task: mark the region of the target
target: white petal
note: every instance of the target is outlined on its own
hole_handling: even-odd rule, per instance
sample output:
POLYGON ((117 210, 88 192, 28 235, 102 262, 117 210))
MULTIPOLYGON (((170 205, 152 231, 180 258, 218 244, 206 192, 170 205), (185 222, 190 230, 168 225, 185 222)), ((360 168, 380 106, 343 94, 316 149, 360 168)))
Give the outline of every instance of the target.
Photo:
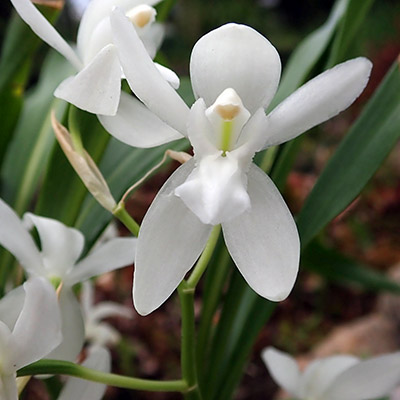
POLYGON ((390 393, 400 382, 400 353, 398 352, 363 361, 353 366, 340 374, 332 383, 329 388, 324 394, 324 399, 329 400, 359 400, 374 399, 384 397, 390 393))
POLYGON ((184 135, 186 135, 186 122, 188 117, 189 109, 181 98, 160 73, 147 52, 142 42, 138 36, 133 26, 120 10, 116 9, 112 14, 111 19, 111 23, 113 30, 114 42, 118 49, 121 64, 126 77, 132 90, 143 103, 166 123, 184 135))
POLYGON ((25 291, 22 285, 21 285, 7 293, 0 301, 0 320, 7 325, 10 330, 13 329, 23 307, 25 299, 25 291))
POLYGON ((51 359, 70 361, 75 361, 83 346, 85 334, 83 318, 80 306, 72 290, 65 286, 64 286, 61 291, 59 299, 59 303, 60 307, 62 324, 62 331, 63 339, 61 344, 49 354, 46 358, 51 359))
MULTIPOLYGON (((14 349, 18 346, 13 339, 11 330, 9 328, 4 322, 0 320, 0 345, 1 363, 1 367, 0 378, 2 374, 12 374, 16 371, 16 367, 14 365, 14 349)), ((1 384, 0 386, 0 394, 1 392, 1 384)), ((0 399, 2 399, 1 395, 0 399)))
POLYGON ((134 259, 137 242, 137 238, 115 238, 97 247, 85 258, 76 265, 65 281, 70 285, 83 281, 95 276, 132 264, 134 259))
POLYGON ((92 281, 88 280, 82 283, 81 291, 80 296, 80 301, 84 318, 85 322, 87 320, 91 312, 94 305, 94 289, 92 281))
POLYGON ((233 260, 247 282, 253 290, 261 296, 273 301, 280 301, 285 299, 293 287, 298 271, 300 247, 299 238, 294 220, 281 195, 269 177, 259 168, 252 164, 248 174, 248 193, 250 197, 251 209, 245 212, 235 219, 221 224, 226 244, 233 260))
POLYGON ((82 67, 81 61, 69 45, 32 3, 31 0, 10 0, 21 17, 41 39, 55 49, 61 54, 79 71, 82 67))
POLYGON ((132 8, 141 4, 146 4, 152 6, 158 3, 161 0, 92 0, 88 5, 83 15, 79 26, 77 42, 79 51, 83 56, 87 49, 93 33, 97 26, 102 20, 110 15, 113 7, 118 6, 125 12, 129 11, 132 8))
POLYGON ((29 274, 43 274, 44 268, 41 256, 31 236, 18 216, 4 201, 0 199, 0 218, 1 222, 0 227, 0 244, 14 255, 26 270, 29 274))
POLYGON ((24 220, 28 223, 33 224, 36 228, 39 234, 41 245, 42 255, 46 269, 46 276, 50 277, 54 276, 63 278, 68 271, 75 263, 79 257, 83 249, 84 243, 84 238, 81 232, 73 228, 68 227, 56 220, 44 217, 37 216, 30 213, 25 213, 24 220))
POLYGON ((325 399, 323 394, 335 379, 341 373, 359 362, 359 358, 349 355, 336 355, 328 358, 315 360, 307 367, 302 377, 299 392, 299 396, 302 398, 325 399))
POLYGON ((247 182, 246 175, 240 167, 237 159, 227 152, 225 158, 218 154, 202 158, 198 162, 195 168, 184 183, 175 189, 175 193, 198 218, 205 224, 217 225, 223 222, 231 220, 250 208, 250 200, 246 190, 247 182))
POLYGON ((121 69, 116 50, 114 45, 110 44, 102 49, 88 66, 73 77, 68 78, 60 84, 53 94, 57 97, 63 99, 83 110, 96 114, 111 115, 115 115, 119 103, 121 88, 121 69))
POLYGON ((311 128, 331 118, 351 105, 364 89, 369 79, 372 64, 368 59, 360 57, 340 64, 316 77, 302 86, 280 104, 268 115, 265 129, 268 136, 264 147, 274 146, 292 139, 311 128))
MULTIPOLYGON (((165 32, 165 26, 160 23, 154 22, 146 30, 145 34, 139 35, 150 57, 154 59, 157 52, 161 45, 164 38, 165 32)), ((174 85, 173 86, 170 81, 171 86, 177 89, 174 85)), ((164 78, 168 81, 167 77, 164 78)), ((179 88, 179 81, 178 86, 179 88)))
POLYGON ((62 340, 61 327, 60 311, 55 291, 51 284, 43 278, 32 278, 25 283, 24 287, 26 294, 24 306, 12 332, 13 340, 16 345, 13 352, 14 365, 17 370, 48 355, 62 340))
POLYGON ((296 360, 289 355, 278 350, 272 347, 268 347, 263 351, 261 356, 268 369, 270 374, 278 385, 290 394, 294 396, 298 396, 298 390, 300 379, 300 372, 296 360))
POLYGON ((227 24, 203 36, 196 44, 193 49, 190 64, 190 71, 193 89, 196 97, 204 98, 206 105, 210 106, 225 89, 232 88, 238 93, 246 109, 252 113, 261 107, 266 108, 274 96, 279 82, 281 67, 279 55, 270 42, 256 31, 248 26, 235 24, 227 24))
POLYGON ((117 139, 131 146, 145 148, 157 146, 183 137, 180 133, 165 123, 134 97, 122 92, 116 116, 108 116, 98 115, 99 120, 106 130, 117 139))
POLYGON ((155 67, 156 66, 158 70, 164 78, 174 89, 178 89, 180 85, 180 80, 176 73, 170 69, 157 63, 155 63, 155 67))
POLYGON ((103 319, 112 317, 116 317, 133 318, 133 310, 131 307, 127 307, 113 302, 101 302, 93 307, 90 314, 90 318, 93 320, 99 321, 103 319))
POLYGON ((139 235, 135 262, 134 285, 133 292, 135 308, 142 315, 146 315, 158 308, 172 293, 195 262, 204 248, 213 226, 202 224, 198 218, 187 208, 180 198, 174 195, 175 188, 184 182, 193 169, 193 161, 191 160, 181 166, 168 180, 157 195, 144 218, 139 235))
MULTIPOLYGON (((64 386, 57 400, 85 399, 86 400, 100 400, 103 396, 107 387, 105 384, 93 382, 73 377, 70 377, 64 386)), ((88 356, 82 364, 82 366, 102 372, 111 372, 111 356, 109 352, 105 347, 90 347, 88 356)))
POLYGON ((12 374, 5 375, 0 374, 0 399, 5 400, 18 400, 18 394, 16 382, 16 374, 14 373, 12 374))

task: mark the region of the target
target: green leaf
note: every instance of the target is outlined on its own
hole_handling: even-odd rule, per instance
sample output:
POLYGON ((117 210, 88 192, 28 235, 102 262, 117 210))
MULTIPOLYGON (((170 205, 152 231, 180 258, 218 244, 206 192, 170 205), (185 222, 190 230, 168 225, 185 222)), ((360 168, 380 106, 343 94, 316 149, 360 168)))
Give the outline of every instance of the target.
POLYGON ((28 94, 14 134, 13 140, 8 149, 1 172, 2 184, 1 197, 14 208, 17 213, 22 214, 27 208, 38 186, 38 182, 46 167, 55 138, 51 127, 50 118, 51 110, 55 111, 58 118, 61 118, 67 107, 66 103, 53 97, 53 92, 61 81, 72 73, 73 69, 65 59, 55 51, 51 51, 45 60, 38 84, 28 94))
POLYGON ((348 206, 356 197, 371 178, 400 137, 400 75, 399 62, 396 61, 377 90, 332 157, 323 171, 302 209, 298 219, 298 227, 303 247, 330 221, 348 206))
POLYGON ((349 285, 355 285, 364 289, 377 292, 382 291, 391 292, 396 294, 400 294, 400 285, 381 273, 374 270, 365 265, 356 262, 342 255, 334 250, 326 248, 314 240, 302 253, 301 262, 303 267, 324 277, 328 280, 337 282, 341 284, 349 285))
MULTIPOLYGON (((118 201, 127 188, 140 179, 155 165, 161 160, 166 150, 169 149, 180 151, 189 148, 187 140, 181 140, 151 149, 145 149, 133 148, 118 141, 112 138, 99 165, 101 171, 107 182, 114 197, 118 201)), ((75 226, 84 233, 88 243, 92 243, 98 236, 107 224, 112 219, 112 215, 100 206, 92 196, 88 194, 83 203, 77 219, 75 226)))

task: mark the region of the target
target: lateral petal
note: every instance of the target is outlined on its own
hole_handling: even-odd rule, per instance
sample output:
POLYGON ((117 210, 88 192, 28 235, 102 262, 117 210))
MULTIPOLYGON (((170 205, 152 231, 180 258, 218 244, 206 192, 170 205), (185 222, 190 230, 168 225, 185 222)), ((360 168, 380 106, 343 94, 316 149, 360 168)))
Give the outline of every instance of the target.
POLYGON ((83 249, 84 243, 84 237, 81 232, 74 228, 69 227, 56 220, 45 217, 37 216, 31 213, 24 214, 24 220, 28 224, 34 225, 39 234, 41 245, 43 261, 45 265, 45 270, 41 274, 47 277, 55 276, 63 279, 79 257, 83 249))
POLYGON ((323 394, 329 386, 330 386, 337 376, 359 362, 357 357, 350 355, 337 355, 326 358, 315 360, 308 365, 302 376, 299 391, 299 398, 311 398, 320 399, 324 398, 323 394))
POLYGON ((156 309, 171 295, 198 258, 205 246, 212 229, 212 225, 205 225, 188 209, 181 199, 174 195, 174 189, 185 181, 193 169, 193 161, 191 160, 179 167, 163 186, 157 195, 144 218, 139 235, 136 254, 133 293, 135 308, 142 315, 147 315, 156 309))
POLYGON ((30 0, 11 0, 11 2, 20 16, 30 27, 36 35, 61 54, 79 71, 82 67, 82 63, 74 51, 55 29, 33 4, 30 0))
POLYGON ((360 57, 340 64, 324 72, 308 82, 297 90, 274 109, 267 117, 265 128, 267 137, 264 148, 277 145, 292 139, 315 126, 333 117, 351 105, 364 89, 369 79, 372 63, 366 58, 360 57))
POLYGON ((40 359, 49 354, 62 341, 60 311, 55 291, 51 284, 44 278, 32 278, 23 285, 26 292, 25 301, 21 313, 16 322, 12 333, 13 341, 15 344, 13 355, 14 360, 13 364, 16 370, 40 359))
POLYGON ((299 264, 300 243, 295 222, 281 195, 271 180, 263 171, 253 164, 251 164, 248 175, 248 186, 247 190, 250 198, 251 208, 232 220, 222 223, 222 229, 227 247, 232 258, 244 278, 252 289, 261 296, 273 301, 280 301, 285 299, 292 289, 297 275, 299 264))
MULTIPOLYGON (((106 391, 107 385, 81 379, 74 377, 69 377, 58 398, 59 400, 83 399, 88 400, 100 400, 106 391)), ((98 346, 89 348, 88 355, 82 365, 87 368, 94 369, 103 372, 111 372, 111 354, 106 348, 98 346)))
POLYGON ((66 279, 66 283, 69 285, 73 285, 79 282, 82 282, 94 276, 100 275, 113 270, 132 264, 134 260, 137 242, 137 238, 114 238, 94 249, 88 256, 75 265, 68 277, 66 279))
POLYGON ((400 383, 400 352, 389 354, 362 361, 341 373, 332 383, 328 389, 324 394, 324 399, 331 400, 360 400, 381 398, 386 396, 400 383))
POLYGON ((42 275, 44 272, 44 267, 40 253, 36 246, 36 245, 31 236, 22 222, 15 212, 0 198, 0 218, 1 222, 0 227, 0 245, 2 246, 12 253, 26 270, 30 274, 42 275))
POLYGON ((121 88, 121 68, 115 46, 110 43, 99 52, 90 64, 73 77, 68 78, 61 83, 55 91, 54 95, 72 104, 81 109, 92 113, 106 115, 115 115, 119 104, 121 88))
POLYGON ((51 359, 70 361, 74 362, 82 349, 84 343, 85 333, 84 324, 80 305, 71 289, 65 286, 61 290, 59 297, 59 303, 61 315, 62 334, 63 336, 61 344, 45 357, 51 359))
POLYGON ((284 389, 293 396, 298 397, 299 393, 298 391, 300 380, 300 373, 299 368, 295 359, 289 355, 272 347, 268 347, 261 352, 261 357, 267 367, 269 372, 279 386, 284 389))
POLYGON ((113 30, 114 42, 118 49, 121 64, 125 75, 132 90, 144 104, 170 126, 186 136, 186 122, 188 117, 189 109, 182 99, 163 77, 154 64, 133 26, 119 9, 115 9, 111 16, 111 23, 113 30))
POLYGON ((195 45, 192 52, 190 64, 190 72, 193 90, 197 98, 204 98, 206 105, 211 106, 222 92, 228 88, 234 89, 241 99, 246 109, 252 114, 260 107, 266 108, 272 99, 277 89, 280 77, 281 65, 279 56, 276 50, 266 38, 250 27, 231 23, 214 30, 202 37, 195 45))
POLYGON ((172 128, 160 119, 138 100, 132 96, 128 95, 127 93, 121 92, 120 102, 116 116, 110 116, 98 115, 99 120, 106 130, 117 139, 131 146, 143 148, 153 147, 179 139, 183 137, 179 132, 172 128))
POLYGON ((16 382, 16 373, 11 373, 13 374, 0 374, 0 398, 4 400, 18 400, 18 394, 16 382))

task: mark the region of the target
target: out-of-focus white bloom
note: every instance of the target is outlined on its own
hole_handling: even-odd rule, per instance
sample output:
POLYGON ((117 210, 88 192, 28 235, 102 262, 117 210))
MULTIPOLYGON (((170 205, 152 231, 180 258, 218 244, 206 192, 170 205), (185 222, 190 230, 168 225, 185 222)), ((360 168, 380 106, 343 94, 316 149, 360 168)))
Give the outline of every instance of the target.
POLYGON ((94 305, 94 291, 91 281, 87 281, 82 284, 81 301, 85 326, 85 337, 88 342, 93 345, 104 346, 111 346, 117 344, 121 337, 118 331, 109 324, 105 322, 101 322, 103 318, 116 317, 133 318, 133 308, 123 306, 113 302, 101 302, 94 305))
MULTIPOLYGON (((16 320, 9 324, 4 321, 0 312, 0 399, 5 400, 18 400, 16 381, 16 371, 21 368, 46 356, 59 345, 62 339, 60 312, 55 291, 51 284, 43 278, 36 277, 28 280, 23 286, 25 297, 22 308, 18 314, 16 320)), ((0 304, 7 301, 7 296, 1 300, 0 304)), ((14 312, 11 305, 9 312, 14 312)))
MULTIPOLYGON (((78 399, 91 400, 100 400, 103 396, 107 387, 105 384, 98 383, 85 380, 74 377, 70 377, 65 384, 57 400, 74 400, 78 399)), ((99 346, 92 346, 87 349, 88 354, 86 359, 82 364, 82 366, 99 371, 107 373, 111 371, 111 357, 110 352, 106 348, 99 346)))
MULTIPOLYGON (((4 201, 0 199, 0 244, 12 253, 21 264, 29 276, 38 276, 43 277, 51 281, 63 284, 59 297, 60 306, 63 324, 63 342, 50 356, 55 359, 74 360, 81 349, 84 339, 84 327, 80 305, 71 289, 76 283, 85 281, 90 278, 122 267, 132 263, 135 255, 136 238, 115 238, 97 247, 85 257, 78 261, 84 246, 84 237, 80 231, 66 226, 58 221, 29 213, 25 213, 23 222, 4 201), (40 239, 40 251, 31 236, 29 230, 34 227, 37 231, 40 239)), ((15 296, 19 297, 22 292, 17 290, 15 296)), ((21 299, 15 302, 21 304, 21 299)))
POLYGON ((400 381, 400 352, 393 353, 361 361, 356 357, 349 355, 338 355, 316 360, 309 364, 305 371, 301 373, 295 360, 287 354, 270 347, 263 351, 262 357, 271 375, 276 382, 280 386, 296 399, 303 400, 360 400, 377 399, 388 395, 400 381))
MULTIPOLYGON (((69 45, 31 2, 31 0, 10 0, 21 17, 40 38, 60 53, 75 67, 78 72, 75 76, 68 78, 59 85, 55 92, 55 96, 65 100, 79 108, 96 114, 107 115, 115 115, 120 102, 122 70, 116 50, 113 44, 109 16, 113 7, 118 6, 130 20, 131 24, 136 30, 150 57, 154 58, 163 38, 163 27, 155 22, 156 11, 152 6, 156 4, 161 0, 93 0, 87 7, 80 22, 77 40, 76 50, 69 45)), ((179 79, 174 73, 161 65, 154 64, 163 75, 175 88, 179 86, 179 79)))
MULTIPOLYGON (((192 87, 197 100, 190 110, 165 81, 153 65, 135 31, 122 13, 116 10, 111 17, 114 40, 126 78, 137 96, 148 108, 147 113, 158 115, 151 120, 155 131, 155 118, 161 119, 160 133, 166 124, 191 140, 195 154, 194 159, 181 166, 164 185, 144 218, 140 232, 135 263, 134 302, 139 313, 146 315, 163 303, 175 289, 201 253, 205 246, 213 225, 221 224, 226 244, 235 263, 250 286, 261 296, 276 301, 284 300, 292 289, 298 271, 299 255, 299 239, 294 221, 278 190, 265 173, 252 163, 255 153, 268 147, 280 144, 295 137, 314 126, 332 117, 349 106, 362 91, 369 78, 372 63, 364 58, 358 58, 339 65, 318 76, 293 93, 266 117, 265 111, 275 94, 280 77, 281 66, 278 53, 267 39, 248 26, 229 24, 208 33, 197 42, 192 52, 190 67, 192 87)), ((130 136, 129 126, 135 126, 136 115, 131 115, 131 124, 120 125, 120 135, 130 136)), ((145 136, 146 126, 139 117, 138 125, 145 136)))

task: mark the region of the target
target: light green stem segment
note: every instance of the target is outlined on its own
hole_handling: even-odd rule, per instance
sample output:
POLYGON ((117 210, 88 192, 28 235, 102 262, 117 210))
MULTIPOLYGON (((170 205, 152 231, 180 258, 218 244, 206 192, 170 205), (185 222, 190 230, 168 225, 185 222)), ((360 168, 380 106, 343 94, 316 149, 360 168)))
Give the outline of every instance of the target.
POLYGON ((182 281, 178 288, 178 291, 181 304, 182 324, 181 359, 181 364, 183 379, 187 384, 188 390, 185 394, 185 400, 201 400, 202 398, 198 382, 196 355, 195 330, 194 297, 195 289, 210 260, 218 240, 219 235, 222 227, 218 225, 213 228, 206 246, 193 271, 190 277, 187 281, 182 281))
POLYGON ((204 272, 210 260, 213 253, 218 240, 221 229, 221 225, 215 225, 211 233, 205 248, 194 269, 191 275, 187 281, 187 286, 194 289, 198 283, 204 272))
POLYGON ((138 223, 132 218, 126 210, 125 208, 125 204, 121 201, 114 210, 113 215, 120 220, 133 235, 137 237, 139 233, 140 227, 138 223))
POLYGON ((144 379, 135 378, 102 372, 84 367, 71 362, 54 360, 42 360, 24 367, 18 371, 18 376, 24 376, 46 374, 55 374, 72 376, 87 380, 101 383, 112 386, 129 389, 150 391, 159 392, 180 392, 184 393, 188 391, 188 387, 185 381, 181 380, 169 381, 155 381, 144 379))
POLYGON ((222 129, 221 150, 223 151, 223 155, 225 155, 225 153, 231 149, 232 134, 233 128, 233 121, 224 121, 222 127, 222 129))

